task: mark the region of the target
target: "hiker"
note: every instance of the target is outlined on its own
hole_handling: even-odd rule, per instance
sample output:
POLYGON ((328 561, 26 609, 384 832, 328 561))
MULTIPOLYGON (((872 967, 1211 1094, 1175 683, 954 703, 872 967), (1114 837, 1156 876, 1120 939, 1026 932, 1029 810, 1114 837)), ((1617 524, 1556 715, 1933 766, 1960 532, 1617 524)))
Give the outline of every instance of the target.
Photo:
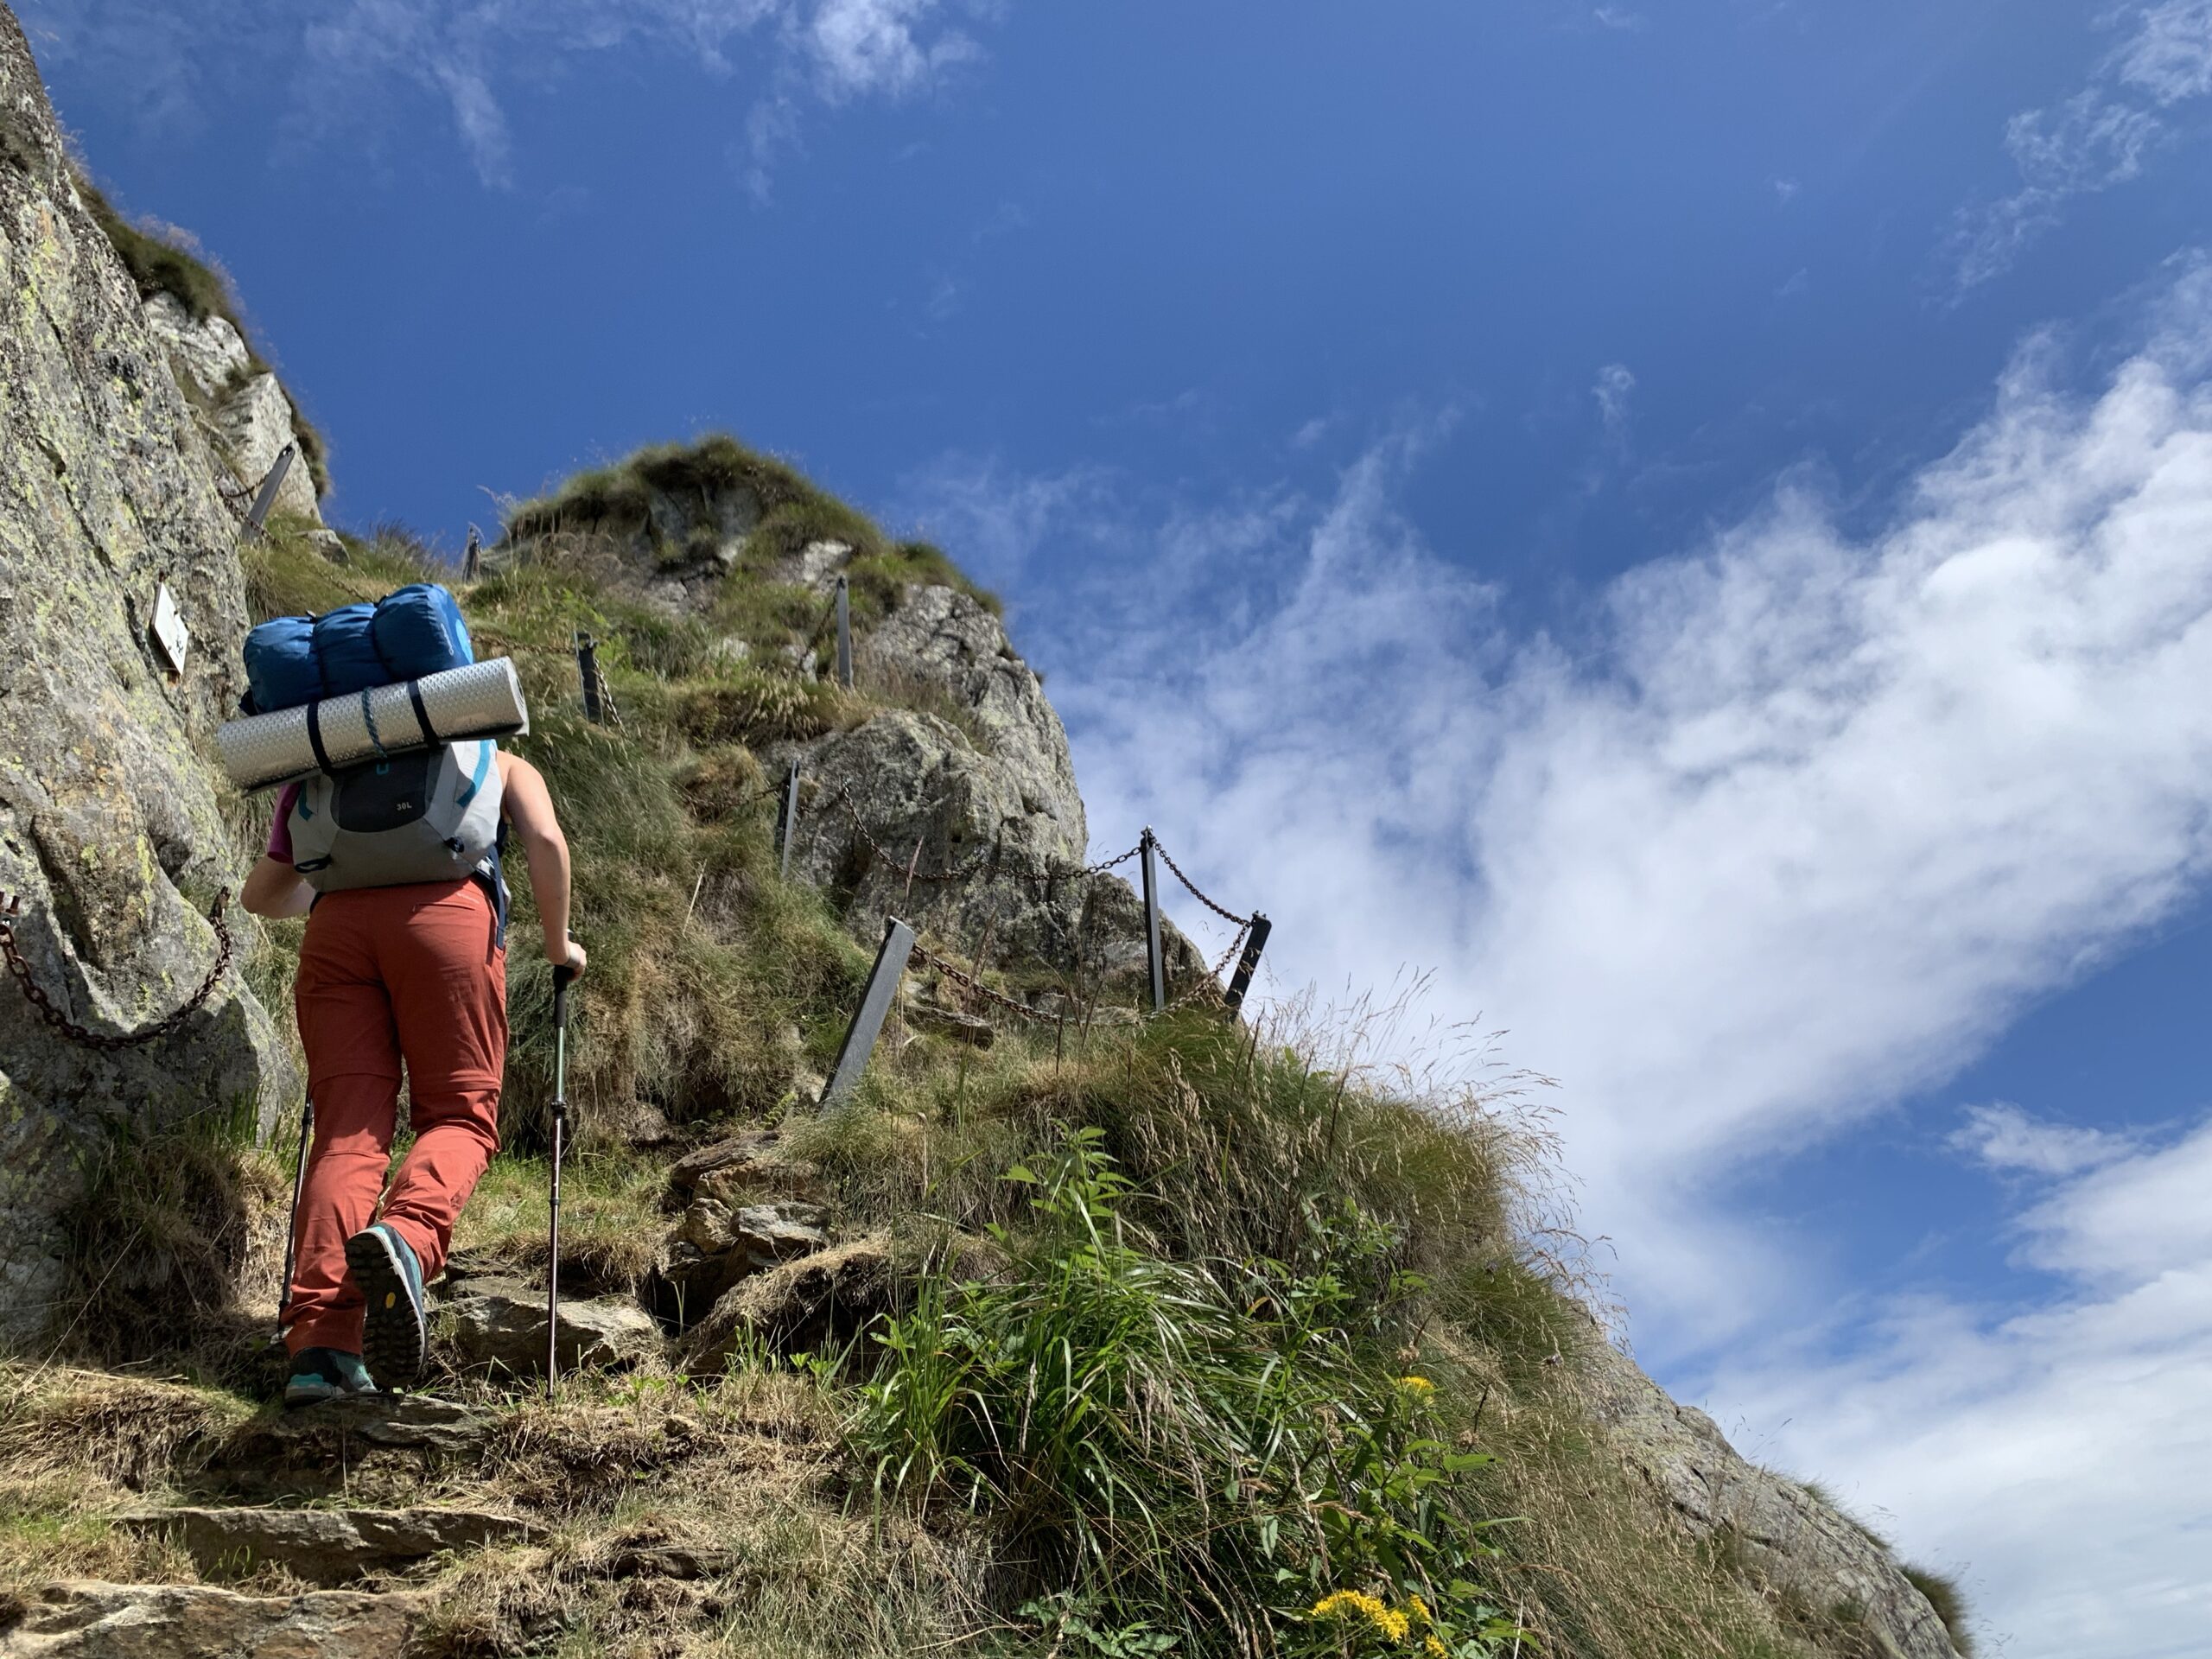
MULTIPOLYGON (((455 1219, 499 1147, 498 1116, 506 1046, 505 892, 495 848, 470 875, 442 880, 316 892, 294 863, 292 815, 303 785, 291 784, 279 794, 267 849, 242 887, 245 908, 264 918, 308 916, 296 988, 296 1012, 308 1063, 315 1127, 296 1217, 296 1258, 288 1290, 289 1406, 410 1385, 420 1372, 426 1344, 423 1287, 443 1268, 455 1219), (414 1142, 379 1204, 395 1129, 404 1058, 414 1142)), ((525 856, 550 961, 580 975, 587 952, 569 937, 570 856, 543 779, 529 762, 497 752, 501 844, 512 834, 525 856)))

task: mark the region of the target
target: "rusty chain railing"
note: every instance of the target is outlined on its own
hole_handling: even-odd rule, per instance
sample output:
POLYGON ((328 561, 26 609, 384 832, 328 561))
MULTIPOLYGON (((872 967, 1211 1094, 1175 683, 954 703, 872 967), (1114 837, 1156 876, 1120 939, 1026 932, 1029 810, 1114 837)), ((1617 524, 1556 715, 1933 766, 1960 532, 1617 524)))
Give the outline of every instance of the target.
POLYGON ((978 977, 917 943, 910 951, 909 964, 925 966, 992 1005, 997 1006, 1027 1020, 1046 1025, 1058 1025, 1063 1016, 1029 1007, 983 983, 978 977))
POLYGON ((110 1052, 145 1044, 173 1033, 206 1001, 226 971, 232 955, 232 940, 223 913, 230 895, 227 887, 220 892, 208 917, 216 934, 219 949, 214 966, 195 991, 173 1012, 140 1031, 128 1033, 96 1033, 73 1020, 57 1007, 33 976, 29 963, 21 953, 14 931, 13 921, 21 912, 20 895, 9 895, 4 909, 0 909, 0 957, 42 1020, 68 1041, 99 1051, 110 1052))
POLYGON ((1193 883, 1155 837, 1153 844, 1159 856, 1190 893, 1203 905, 1224 920, 1238 926, 1241 930, 1249 931, 1255 918, 1234 913, 1203 892, 1193 883))
MULTIPOLYGON (((832 786, 862 843, 888 867, 906 872, 909 880, 933 885, 963 880, 990 866, 995 858, 1002 873, 1009 863, 1028 863, 1026 859, 1007 860, 1001 849, 982 851, 957 867, 934 871, 912 868, 912 857, 902 857, 886 847, 868 826, 848 785, 841 782, 832 786)), ((1049 883, 1086 878, 1106 873, 1135 857, 1141 849, 1140 845, 1098 862, 1080 866, 1033 865, 1014 871, 1028 879, 1049 883)))
MULTIPOLYGON (((1221 981, 1252 936, 1259 916, 1236 915, 1198 887, 1153 836, 1151 845, 1193 899, 1236 929, 1228 945, 1209 972, 1198 976, 1159 1012, 1173 1012, 1205 998, 1229 1002, 1221 981)), ((868 826, 848 785, 839 782, 831 786, 861 843, 893 872, 905 872, 910 890, 914 880, 935 885, 961 880, 988 868, 997 874, 1007 864, 997 848, 977 855, 957 866, 935 871, 918 868, 919 846, 906 859, 891 851, 868 826)), ((991 988, 974 973, 916 944, 910 952, 910 963, 927 966, 975 996, 1022 1020, 1049 1025, 1059 1023, 1061 1016, 1037 1010, 991 988)), ((1050 884, 1106 873, 1139 855, 1146 843, 1141 843, 1101 861, 1078 867, 1032 868, 1013 872, 1050 884)))

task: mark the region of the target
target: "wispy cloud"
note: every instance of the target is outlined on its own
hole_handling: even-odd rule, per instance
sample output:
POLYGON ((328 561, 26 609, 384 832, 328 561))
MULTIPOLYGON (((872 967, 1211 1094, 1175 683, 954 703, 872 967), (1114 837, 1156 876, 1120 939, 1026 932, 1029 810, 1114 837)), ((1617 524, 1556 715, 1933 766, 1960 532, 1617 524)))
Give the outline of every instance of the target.
POLYGON ((1993 1170, 2051 1177, 2074 1176, 2126 1156, 2140 1144, 2136 1137, 2094 1128, 2034 1118, 2013 1103, 1999 1102, 1967 1108, 1964 1122, 1948 1137, 1949 1146, 1993 1170))
MULTIPOLYGON (((1861 1491, 1900 1511, 1933 1492, 1905 1532, 1925 1554, 1968 1554, 2008 1607, 2136 1622, 2137 1651, 2182 1653, 2210 1594, 2199 1543, 2171 1523, 2185 1501, 2157 1433, 2097 1410, 2082 1432, 2101 1467, 2069 1522, 2030 1534, 2000 1511, 2023 1482, 2056 1501, 2065 1408, 2172 1342, 2174 1364, 2212 1365, 2212 1318, 2200 1306, 2163 1338, 2150 1310, 2165 1299, 2212 1300, 2201 1205, 2121 1255, 2120 1205, 2154 1176, 2146 1154, 1985 1121, 1983 1152, 2063 1171, 2071 1185, 2024 1221, 2024 1252, 2082 1278, 2108 1266, 2113 1287, 2025 1319, 1968 1303, 1881 1307, 1869 1358, 1801 1363, 1753 1335, 1837 1303, 1822 1245, 1735 1195, 1746 1173, 1812 1147, 1956 1070, 2026 1007, 2203 893, 2212 868, 2212 273, 2175 271, 2161 321, 2094 396, 2069 390, 2044 342, 2031 341, 1958 446, 1912 478, 1886 524, 1859 536, 1795 479, 1755 515, 1612 582, 1573 640, 1506 635, 1491 587, 1433 549, 1399 505, 1436 435, 1412 431, 1373 447, 1324 489, 1274 483, 1218 501, 1160 500, 1107 473, 1035 480, 960 461, 914 481, 913 508, 951 547, 987 546, 994 579, 1020 596, 1031 551, 1051 546, 1054 604, 1021 618, 1019 637, 1051 670, 1101 842, 1154 823, 1202 886, 1270 912, 1275 969, 1290 984, 1388 984, 1402 965, 1436 966, 1444 1010, 1510 1028, 1510 1057, 1562 1077, 1563 1128, 1589 1226, 1612 1236, 1641 1346, 1663 1368, 1694 1376, 1698 1349, 1736 1357, 1711 1402, 1727 1421, 1833 1409, 1808 1466, 1872 1469, 1861 1491), (1891 1410, 1879 1385, 1936 1339, 1891 1410), (2085 1530, 2099 1535, 2094 1573, 2059 1558, 2085 1530), (2036 1317, 2070 1350, 2037 1352, 2036 1317), (2003 1395, 2005 1409, 1985 1423, 1970 1402, 2003 1395), (2139 1511, 2128 1493, 2140 1481, 2163 1495, 2139 1511)), ((2015 1658, 2071 1651, 2069 1623, 2015 1624, 2015 1658)), ((2126 1382, 2115 1395, 2171 1430, 2179 1385, 2126 1382)))
POLYGON ((1640 30, 1644 25, 1645 20, 1641 15, 1622 6, 1606 5, 1596 8, 1592 14, 1592 20, 1604 29, 1618 32, 1630 32, 1640 30))
POLYGON ((432 0, 344 0, 306 11, 270 0, 219 0, 188 29, 158 0, 80 0, 31 9, 54 49, 148 85, 150 114, 164 122, 193 120, 210 104, 289 76, 296 98, 293 129, 311 137, 359 123, 395 83, 417 85, 445 102, 468 161, 487 188, 513 184, 518 164, 503 99, 601 54, 633 47, 679 55, 701 73, 734 84, 732 160, 747 190, 765 200, 777 165, 798 151, 806 108, 913 96, 983 54, 969 25, 985 10, 937 0, 474 0, 454 6, 432 0))
POLYGON ((1770 186, 1780 206, 1787 206, 1793 202, 1802 190, 1801 181, 1795 178, 1777 176, 1770 181, 1770 186))
POLYGON ((2124 22, 2128 33, 2098 64, 2082 89, 2057 105, 2021 112, 2008 122, 2004 143, 2020 177, 2020 188, 2009 195, 1961 211, 1952 228, 1944 257, 1954 293, 1960 296, 2003 274, 2025 247, 2060 222, 2068 202, 2139 177, 2152 155, 2171 137, 2171 115, 2176 107, 2212 92, 2212 0, 2158 0, 2110 14, 2108 21, 2124 22))

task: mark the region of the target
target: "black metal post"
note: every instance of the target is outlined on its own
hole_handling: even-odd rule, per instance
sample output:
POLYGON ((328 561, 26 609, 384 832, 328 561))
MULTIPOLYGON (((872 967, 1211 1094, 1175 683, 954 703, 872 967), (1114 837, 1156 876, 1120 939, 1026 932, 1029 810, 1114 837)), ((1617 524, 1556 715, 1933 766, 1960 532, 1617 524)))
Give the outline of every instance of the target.
POLYGON ((854 683, 853 664, 849 614, 849 594, 848 578, 841 574, 836 579, 835 599, 836 634, 836 671, 839 684, 849 689, 854 683))
POLYGON ((601 682, 595 653, 596 640, 590 633, 580 632, 575 636, 576 652, 582 681, 583 704, 588 720, 594 723, 603 723, 606 716, 601 696, 601 682))
POLYGON ((1141 841, 1143 904, 1145 908, 1150 986, 1154 1013, 1162 1012, 1166 1003, 1154 835, 1148 825, 1144 829, 1141 841))
POLYGON ((1264 914, 1255 913, 1245 944, 1237 963, 1225 999, 1228 1008, 1233 1013, 1239 1009, 1255 974, 1263 950, 1271 932, 1271 923, 1264 914))
POLYGON ((794 759, 791 764, 779 825, 780 873, 782 879, 788 880, 796 829, 801 768, 799 761, 794 759))
POLYGON ((295 446, 289 442, 281 449, 261 483, 247 515, 245 529, 248 537, 257 537, 262 534, 267 516, 272 506, 278 490, 287 474, 294 456, 295 446))
POLYGON ((843 1099, 857 1086, 896 995, 916 938, 912 928, 895 917, 887 918, 884 938, 858 1009, 846 1035, 820 1103, 826 1108, 843 1099))

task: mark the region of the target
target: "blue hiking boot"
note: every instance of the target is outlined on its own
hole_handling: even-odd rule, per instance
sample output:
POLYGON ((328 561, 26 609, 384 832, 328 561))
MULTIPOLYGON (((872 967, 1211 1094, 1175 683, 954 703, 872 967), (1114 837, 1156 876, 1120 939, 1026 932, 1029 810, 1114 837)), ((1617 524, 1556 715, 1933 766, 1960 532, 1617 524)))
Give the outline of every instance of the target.
POLYGON ((291 1360, 291 1374, 284 1389, 283 1402, 287 1408, 308 1406, 335 1399, 375 1394, 377 1389, 360 1356, 324 1347, 302 1349, 291 1360))
POLYGON ((365 1296, 364 1357, 372 1374, 385 1389, 403 1389, 415 1382, 423 1367, 427 1344, 422 1274, 412 1249, 389 1225, 378 1224, 347 1239, 344 1251, 354 1283, 365 1296))

